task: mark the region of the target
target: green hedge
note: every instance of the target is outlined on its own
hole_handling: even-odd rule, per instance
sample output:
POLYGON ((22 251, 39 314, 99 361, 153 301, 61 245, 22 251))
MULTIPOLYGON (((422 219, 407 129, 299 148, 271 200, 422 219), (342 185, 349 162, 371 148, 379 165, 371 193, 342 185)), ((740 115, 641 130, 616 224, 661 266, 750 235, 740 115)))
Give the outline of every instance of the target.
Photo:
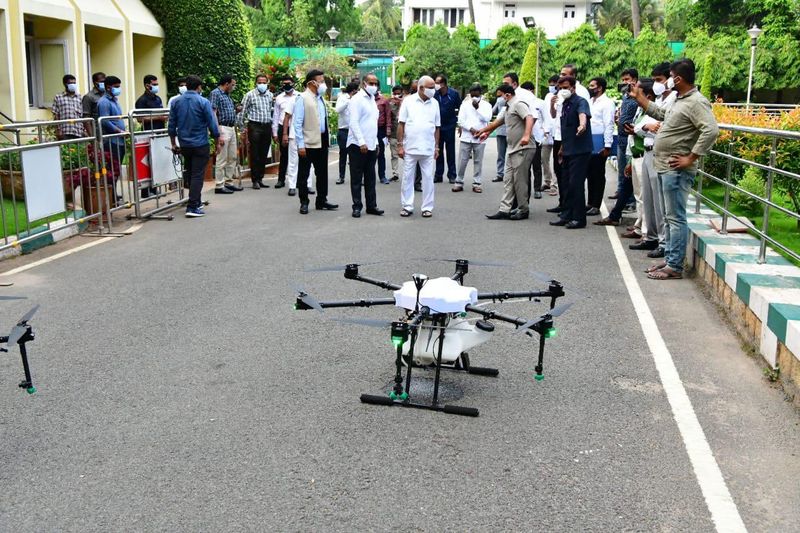
POLYGON ((198 0, 144 0, 145 5, 149 8, 165 32, 163 59, 163 71, 169 83, 170 92, 176 92, 176 79, 191 74, 200 75, 208 88, 213 88, 224 74, 234 75, 239 82, 233 98, 240 99, 246 90, 253 87, 253 61, 250 29, 241 0, 214 0, 209 2, 198 0))

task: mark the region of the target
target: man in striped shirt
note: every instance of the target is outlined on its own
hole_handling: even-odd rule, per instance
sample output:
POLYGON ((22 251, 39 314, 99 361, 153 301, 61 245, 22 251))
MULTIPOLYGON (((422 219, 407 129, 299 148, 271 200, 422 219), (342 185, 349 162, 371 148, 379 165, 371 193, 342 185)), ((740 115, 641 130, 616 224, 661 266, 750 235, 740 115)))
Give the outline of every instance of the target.
POLYGON ((246 94, 242 102, 242 120, 246 122, 248 135, 252 185, 254 190, 270 187, 262 181, 272 138, 273 96, 268 87, 268 79, 266 75, 260 73, 256 78, 256 87, 246 94))

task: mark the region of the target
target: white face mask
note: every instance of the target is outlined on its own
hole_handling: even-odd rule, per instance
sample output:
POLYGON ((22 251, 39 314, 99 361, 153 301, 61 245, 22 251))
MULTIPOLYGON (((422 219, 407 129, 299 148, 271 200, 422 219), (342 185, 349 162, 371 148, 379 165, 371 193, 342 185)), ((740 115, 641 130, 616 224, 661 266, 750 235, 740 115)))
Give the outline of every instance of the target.
POLYGON ((424 88, 424 92, 425 96, 429 99, 434 98, 436 92, 436 88, 424 88))
POLYGON ((549 93, 552 94, 556 94, 557 90, 558 89, 554 86, 549 86, 548 89, 549 93))
POLYGON ((324 82, 320 84, 318 84, 318 95, 320 96, 324 96, 327 90, 327 86, 324 82))
POLYGON ((257 86, 256 86, 258 91, 263 94, 268 90, 268 85, 266 84, 257 84, 257 86))
POLYGON ((658 97, 662 95, 666 90, 666 85, 660 82, 654 82, 653 85, 653 90, 654 94, 658 97))
POLYGON ((365 87, 365 91, 371 96, 375 96, 378 90, 378 86, 366 85, 365 87))
POLYGON ((558 95, 564 100, 568 99, 572 96, 572 92, 568 89, 562 89, 558 91, 558 95))
POLYGON ((434 87, 435 91, 439 91, 441 89, 441 85, 436 83, 434 87))
POLYGON ((672 77, 671 77, 667 79, 666 87, 670 90, 674 89, 674 81, 672 77))
POLYGON ((67 91, 71 93, 76 93, 77 91, 77 84, 75 83, 69 83, 71 84, 67 84, 67 91))
POLYGON ((178 87, 178 93, 182 95, 183 94, 187 92, 187 87, 184 85, 178 87))
POLYGON ((481 97, 477 96, 478 97, 473 96, 472 99, 473 102, 477 103, 481 101, 481 97))

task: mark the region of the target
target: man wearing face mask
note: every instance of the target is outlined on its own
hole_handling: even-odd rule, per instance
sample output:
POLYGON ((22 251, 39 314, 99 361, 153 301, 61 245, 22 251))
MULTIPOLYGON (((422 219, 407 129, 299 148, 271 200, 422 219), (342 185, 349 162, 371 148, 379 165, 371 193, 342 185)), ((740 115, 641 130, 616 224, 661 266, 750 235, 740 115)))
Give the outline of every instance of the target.
POLYGON ((558 147, 560 147, 560 123, 554 119, 549 111, 551 107, 551 101, 555 96, 557 90, 556 85, 560 76, 554 75, 549 78, 548 83, 548 93, 544 99, 544 121, 543 125, 544 135, 544 140, 541 153, 544 184, 542 191, 547 190, 549 195, 554 196, 558 194, 557 182, 560 175, 560 165, 557 160, 553 155, 556 145, 556 132, 558 129, 558 147))
POLYGON ((429 76, 424 76, 419 79, 417 93, 406 97, 400 110, 397 138, 398 142, 398 156, 405 161, 401 187, 401 217, 410 217, 414 210, 415 173, 418 165, 421 174, 422 202, 422 217, 431 218, 434 205, 434 162, 439 155, 441 118, 438 102, 435 98, 436 92, 434 79, 429 76))
POLYGON ((344 184, 348 157, 347 143, 349 132, 349 128, 350 114, 349 105, 352 98, 359 90, 359 83, 351 81, 339 94, 336 100, 335 109, 338 115, 338 122, 337 143, 339 147, 339 159, 338 163, 339 175, 336 184, 344 184))
POLYGON ((626 128, 632 124, 637 111, 638 106, 634 99, 630 97, 629 88, 635 85, 638 81, 638 70, 631 68, 622 71, 621 82, 618 87, 622 95, 617 126, 618 136, 618 151, 617 156, 618 180, 616 193, 607 198, 614 199, 622 198, 623 202, 629 205, 635 204, 632 181, 630 177, 625 176, 624 170, 627 165, 627 139, 626 128))
POLYGON ((384 211, 377 207, 376 190, 376 159, 380 142, 378 134, 379 128, 379 111, 375 98, 379 91, 378 78, 373 74, 368 74, 364 79, 362 88, 351 98, 349 106, 350 116, 350 124, 347 143, 348 154, 350 161, 350 167, 352 204, 352 218, 360 218, 363 207, 361 190, 363 185, 367 214, 382 216, 384 211))
MULTIPOLYGON (((151 74, 147 74, 144 78, 143 82, 145 91, 135 102, 134 109, 163 109, 163 102, 158 94, 160 89, 157 77, 151 74)), ((166 115, 153 115, 139 118, 137 122, 141 123, 144 130, 164 130, 167 117, 166 115)))
POLYGON ((174 102, 182 95, 187 92, 187 77, 182 77, 177 79, 177 86, 178 94, 174 95, 168 99, 167 109, 171 109, 174 102))
POLYGON ((447 176, 450 183, 455 183, 457 174, 456 169, 455 139, 456 129, 461 101, 459 94, 453 89, 448 87, 447 78, 443 75, 437 75, 434 87, 436 91, 435 97, 439 106, 441 117, 441 134, 438 148, 439 154, 436 160, 436 167, 434 179, 435 183, 443 182, 445 157, 447 161, 447 176))
MULTIPOLYGON (((83 118, 92 118, 96 120, 98 116, 97 103, 105 96, 105 83, 106 75, 102 72, 97 72, 92 75, 93 88, 88 93, 83 96, 82 103, 83 118)), ((87 135, 94 135, 93 123, 86 122, 87 135)))
POLYGON ((631 95, 649 116, 663 122, 656 136, 653 149, 656 169, 660 181, 666 222, 665 234, 665 261, 648 268, 648 277, 657 280, 680 279, 682 275, 688 239, 688 224, 686 218, 686 203, 697 172, 697 160, 710 151, 717 138, 719 130, 709 102, 694 86, 696 72, 694 63, 687 58, 672 63, 670 70, 677 96, 676 100, 669 112, 649 101, 642 90, 637 88, 632 89, 631 95))
POLYGON ((466 170, 470 157, 473 161, 473 181, 472 190, 476 193, 481 193, 482 165, 485 146, 485 142, 480 139, 480 131, 488 125, 492 116, 492 106, 482 98, 482 88, 480 84, 474 84, 469 91, 469 97, 462 102, 458 116, 458 126, 461 130, 460 143, 460 157, 456 182, 452 189, 453 192, 462 192, 466 170))
POLYGON ((221 150, 217 152, 215 168, 215 194, 230 194, 243 189, 235 185, 232 181, 236 173, 238 150, 238 144, 235 131, 237 109, 230 95, 236 87, 236 81, 232 75, 223 75, 217 87, 209 94, 209 100, 218 120, 220 136, 224 143, 221 150))
MULTIPOLYGON (((294 79, 288 75, 281 77, 279 91, 274 100, 273 105, 272 130, 273 138, 274 143, 280 147, 280 156, 278 180, 275 186, 276 189, 283 188, 285 184, 287 173, 291 159, 290 155, 288 137, 288 128, 284 128, 284 121, 287 111, 291 114, 295 102, 294 79)), ((295 152, 294 162, 294 174, 296 177, 297 167, 296 150, 295 152)))
MULTIPOLYGON (((496 176, 491 182, 501 182, 504 180, 507 148, 507 129, 504 123, 496 129, 495 132, 497 154, 496 163, 496 176)), ((498 117, 502 114, 505 108, 506 104, 505 98, 497 97, 492 110, 493 116, 498 117)))
MULTIPOLYGON (((558 98, 561 102, 561 127, 562 143, 558 156, 562 161, 563 180, 566 185, 566 196, 564 200, 564 210, 559 213, 559 219, 549 222, 554 226, 563 226, 569 229, 585 228, 586 224, 585 181, 593 148, 592 137, 588 132, 591 115, 589 104, 585 99, 576 94, 576 80, 569 76, 558 79, 558 98)), ((555 116, 557 104, 555 98, 551 103, 551 114, 555 116)), ((563 186, 560 193, 564 195, 563 186)))
POLYGON ((653 86, 653 91, 656 97, 655 101, 658 106, 666 110, 670 109, 677 98, 677 93, 674 89, 674 82, 670 75, 670 62, 664 62, 654 67, 652 72, 653 86))
MULTIPOLYGON (((125 119, 117 118, 102 121, 102 130, 104 135, 110 135, 103 142, 103 150, 111 159, 106 165, 115 185, 119 175, 119 170, 126 151, 126 139, 122 136, 109 137, 111 135, 124 133, 126 129, 125 119)), ((98 117, 109 117, 122 115, 122 109, 117 98, 121 95, 121 80, 115 76, 109 76, 105 79, 106 93, 97 105, 98 117)))
POLYGON ((316 195, 315 206, 317 210, 336 210, 339 206, 328 202, 328 160, 329 136, 327 108, 323 98, 327 90, 323 71, 311 69, 305 77, 306 90, 298 96, 292 117, 299 158, 298 182, 300 202, 300 214, 308 215, 309 191, 307 183, 313 165, 316 176, 316 195))
MULTIPOLYGON (((62 79, 65 91, 56 95, 53 100, 52 112, 54 120, 77 120, 82 118, 83 111, 81 94, 78 94, 76 79, 73 75, 67 74, 62 79)), ((66 123, 58 125, 56 135, 59 140, 72 139, 80 138, 85 136, 84 123, 66 123)))
POLYGON ((600 207, 602 203, 606 182, 606 161, 611 152, 614 132, 614 119, 616 108, 615 104, 605 93, 607 86, 606 80, 600 76, 589 81, 588 91, 590 95, 591 129, 593 144, 593 152, 591 157, 588 177, 587 216, 596 216, 600 214, 600 207))
POLYGON ((246 122, 248 135, 252 186, 255 190, 270 187, 261 180, 263 180, 265 165, 271 146, 272 134, 273 96, 268 87, 268 79, 266 75, 260 73, 256 78, 256 87, 246 94, 242 102, 242 120, 246 122))
POLYGON ((399 113, 403 98, 403 87, 400 85, 395 85, 392 89, 392 97, 389 101, 392 122, 390 136, 389 135, 390 143, 392 178, 391 181, 399 181, 399 158, 397 154, 397 132, 399 113))
POLYGON ((377 133, 378 137, 378 153, 377 151, 378 178, 382 184, 386 185, 390 183, 386 175, 386 162, 385 158, 386 146, 389 145, 389 140, 392 129, 392 124, 391 107, 389 99, 385 98, 381 92, 380 82, 378 79, 378 88, 375 97, 375 101, 378 107, 379 112, 377 133))

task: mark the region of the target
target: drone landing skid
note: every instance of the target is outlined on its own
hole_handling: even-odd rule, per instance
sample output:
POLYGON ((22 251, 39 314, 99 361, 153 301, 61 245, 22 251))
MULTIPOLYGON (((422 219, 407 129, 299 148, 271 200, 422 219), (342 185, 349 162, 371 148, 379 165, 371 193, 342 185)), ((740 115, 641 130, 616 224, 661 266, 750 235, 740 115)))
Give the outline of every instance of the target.
POLYGON ((475 417, 479 417, 479 410, 475 408, 452 405, 441 405, 437 403, 426 404, 413 402, 407 398, 404 400, 399 398, 395 399, 388 396, 383 396, 364 394, 360 398, 361 402, 376 405, 392 406, 394 405, 443 412, 447 414, 452 414, 475 417))

